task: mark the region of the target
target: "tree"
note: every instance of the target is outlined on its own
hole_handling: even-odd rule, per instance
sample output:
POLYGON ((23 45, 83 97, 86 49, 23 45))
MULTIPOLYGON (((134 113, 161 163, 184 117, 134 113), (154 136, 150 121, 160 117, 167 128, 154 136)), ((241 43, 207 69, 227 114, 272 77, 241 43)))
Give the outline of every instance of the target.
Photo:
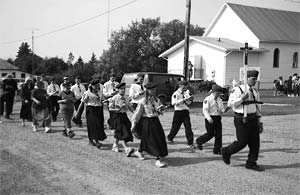
POLYGON ((77 68, 82 68, 84 64, 83 60, 80 55, 78 59, 76 63, 75 61, 74 67, 77 68))
POLYGON ((43 61, 40 65, 34 72, 34 74, 42 74, 53 75, 58 73, 62 73, 66 71, 68 68, 68 64, 63 61, 63 59, 57 57, 53 57, 48 59, 43 60, 43 61))

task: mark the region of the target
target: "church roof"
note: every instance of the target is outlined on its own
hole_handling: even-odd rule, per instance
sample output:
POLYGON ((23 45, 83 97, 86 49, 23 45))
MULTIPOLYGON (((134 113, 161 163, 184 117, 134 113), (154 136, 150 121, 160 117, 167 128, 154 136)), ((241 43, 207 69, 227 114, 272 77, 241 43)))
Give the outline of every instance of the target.
POLYGON ((0 59, 0 70, 21 70, 19 68, 8 62, 6 60, 0 59))

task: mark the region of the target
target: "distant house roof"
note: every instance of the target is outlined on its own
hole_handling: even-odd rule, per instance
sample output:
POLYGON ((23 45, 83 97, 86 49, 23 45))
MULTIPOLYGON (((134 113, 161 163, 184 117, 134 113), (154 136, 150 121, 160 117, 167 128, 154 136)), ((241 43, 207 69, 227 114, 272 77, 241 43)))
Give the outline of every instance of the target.
MULTIPOLYGON (((196 36, 191 36, 190 39, 190 41, 195 41, 204 45, 205 45, 221 50, 225 52, 232 51, 239 51, 240 47, 244 47, 244 43, 242 43, 225 38, 206 37, 196 36)), ((160 53, 159 57, 166 57, 180 48, 183 47, 184 43, 184 40, 183 40, 161 54, 160 53)), ((252 52, 264 52, 268 50, 257 48, 253 48, 252 52)))
MULTIPOLYGON (((279 42, 300 43, 300 12, 296 12, 263 8, 241 5, 230 3, 225 3, 218 15, 222 14, 222 10, 226 9, 226 6, 230 7, 258 38, 261 41, 274 41, 279 42)), ((206 34, 214 27, 214 25, 219 18, 217 15, 212 23, 208 28, 206 34)))
POLYGON ((21 70, 19 68, 8 62, 6 60, 0 59, 0 70, 21 70))

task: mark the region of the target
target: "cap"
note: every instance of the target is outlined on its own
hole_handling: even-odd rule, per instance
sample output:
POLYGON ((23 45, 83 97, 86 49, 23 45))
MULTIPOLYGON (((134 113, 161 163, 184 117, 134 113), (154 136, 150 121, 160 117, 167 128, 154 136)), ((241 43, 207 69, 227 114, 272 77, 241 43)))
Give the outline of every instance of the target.
POLYGON ((212 92, 218 92, 222 93, 223 92, 223 88, 220 86, 216 84, 213 84, 212 87, 212 92))
POLYGON ((181 81, 180 82, 179 80, 178 85, 186 85, 184 86, 188 85, 188 82, 184 80, 181 81))
POLYGON ((123 83, 119 83, 116 87, 118 89, 126 85, 126 83, 122 82, 123 83))
POLYGON ((64 78, 63 76, 63 80, 65 80, 69 79, 68 75, 67 77, 66 75, 64 78))
POLYGON ((256 70, 248 70, 247 73, 247 78, 252 77, 258 77, 259 72, 256 70))
POLYGON ((151 89, 156 87, 156 84, 151 82, 149 82, 143 86, 147 89, 151 89))

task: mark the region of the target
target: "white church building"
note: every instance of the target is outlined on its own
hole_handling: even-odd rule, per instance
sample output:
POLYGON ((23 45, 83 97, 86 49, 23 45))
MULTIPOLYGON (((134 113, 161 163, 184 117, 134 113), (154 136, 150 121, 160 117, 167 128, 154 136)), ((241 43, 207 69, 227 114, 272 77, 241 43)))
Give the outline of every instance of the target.
MULTIPOLYGON (((290 76, 296 73, 300 74, 299 65, 300 39, 300 12, 295 12, 263 8, 247 6, 229 3, 225 3, 213 20, 202 37, 198 36, 190 36, 189 45, 189 59, 193 65, 193 70, 191 80, 213 80, 218 84, 222 86, 231 84, 233 80, 239 81, 241 76, 240 73, 243 66, 243 52, 239 49, 244 46, 246 42, 253 48, 249 53, 248 58, 248 67, 256 69, 260 71, 260 88, 266 89, 272 88, 273 80, 281 76, 286 80, 290 76)), ((168 73, 172 73, 183 74, 184 44, 183 40, 158 56, 168 60, 168 73)))

